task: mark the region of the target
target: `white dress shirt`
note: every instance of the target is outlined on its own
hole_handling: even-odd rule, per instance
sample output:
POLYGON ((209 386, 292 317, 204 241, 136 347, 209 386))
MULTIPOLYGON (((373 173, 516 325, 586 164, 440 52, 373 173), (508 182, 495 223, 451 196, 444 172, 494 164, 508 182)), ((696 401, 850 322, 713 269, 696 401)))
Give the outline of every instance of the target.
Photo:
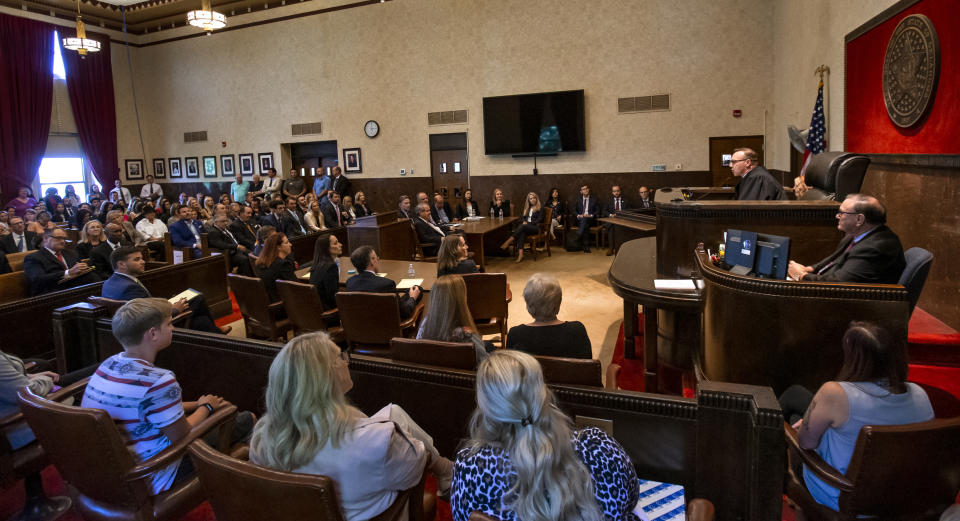
POLYGON ((140 194, 141 198, 149 198, 151 195, 151 193, 158 197, 162 197, 163 193, 162 189, 159 184, 155 183, 148 183, 143 186, 140 194))
POLYGON ((122 186, 119 188, 113 188, 110 192, 110 194, 116 193, 122 198, 125 203, 129 203, 132 198, 131 194, 128 188, 122 186))
POLYGON ((164 235, 168 230, 166 225, 159 219, 155 219, 152 223, 146 218, 140 220, 136 226, 137 231, 149 239, 162 239, 164 235))

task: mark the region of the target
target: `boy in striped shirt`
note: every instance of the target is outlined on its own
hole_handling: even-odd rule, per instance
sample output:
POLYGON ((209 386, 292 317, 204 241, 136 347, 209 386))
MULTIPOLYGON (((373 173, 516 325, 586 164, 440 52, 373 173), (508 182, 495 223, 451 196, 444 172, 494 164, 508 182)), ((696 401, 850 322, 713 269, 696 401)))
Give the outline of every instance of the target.
MULTIPOLYGON (((171 305, 166 299, 144 298, 129 301, 116 312, 112 320, 112 332, 125 350, 108 358, 100 365, 86 387, 81 407, 103 409, 113 418, 128 448, 138 463, 148 459, 189 434, 191 429, 218 409, 230 403, 215 395, 203 395, 195 402, 182 402, 180 387, 173 372, 153 366, 157 353, 170 345, 173 330, 171 305)), ((155 495, 165 491, 175 482, 179 468, 181 475, 191 471, 181 460, 157 472, 150 479, 151 490, 155 495)))

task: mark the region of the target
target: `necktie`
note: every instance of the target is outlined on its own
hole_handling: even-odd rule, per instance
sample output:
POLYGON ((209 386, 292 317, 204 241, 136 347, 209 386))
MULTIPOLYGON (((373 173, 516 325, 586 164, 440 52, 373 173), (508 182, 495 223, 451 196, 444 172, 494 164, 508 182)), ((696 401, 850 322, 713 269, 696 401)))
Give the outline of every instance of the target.
POLYGON ((816 273, 819 275, 823 274, 831 268, 836 265, 837 261, 843 253, 845 253, 851 249, 856 242, 852 239, 848 245, 841 254, 837 256, 834 260, 829 263, 816 273))
POLYGON ((341 214, 339 208, 340 207, 334 206, 337 216, 337 218, 338 226, 342 226, 341 218, 341 214))
POLYGON ((584 198, 583 201, 583 214, 587 214, 588 212, 588 198, 584 198))
POLYGON ((192 222, 188 222, 187 224, 195 238, 198 244, 200 243, 200 235, 195 227, 192 222))
POLYGON ((224 227, 223 231, 230 239, 236 246, 237 242, 233 235, 225 228, 224 227))
POLYGON ((17 241, 17 250, 20 251, 25 251, 24 246, 23 235, 19 235, 17 241))
POLYGON ((615 203, 615 209, 618 213, 621 209, 621 207, 620 198, 616 198, 615 203))
POLYGON ((68 268, 69 270, 69 267, 65 261, 62 255, 63 254, 59 252, 58 251, 56 255, 59 262, 64 265, 64 267, 68 268))

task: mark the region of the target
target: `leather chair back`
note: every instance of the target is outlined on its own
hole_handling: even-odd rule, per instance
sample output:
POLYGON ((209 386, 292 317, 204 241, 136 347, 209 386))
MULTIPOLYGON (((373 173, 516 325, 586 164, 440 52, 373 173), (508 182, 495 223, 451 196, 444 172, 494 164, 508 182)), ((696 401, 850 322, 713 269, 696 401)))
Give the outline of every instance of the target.
POLYGON ((814 188, 803 195, 803 200, 834 200, 841 201, 849 194, 859 192, 870 160, 868 157, 844 152, 823 152, 812 157, 805 173, 805 183, 814 188))
POLYGON ((322 317, 322 313, 326 311, 313 285, 291 281, 277 280, 276 283, 279 297, 283 303, 288 317, 293 323, 298 333, 327 330, 329 326, 322 317))
POLYGON ((244 521, 254 519, 283 521, 290 520, 318 519, 328 521, 344 521, 332 479, 326 476, 290 473, 273 470, 230 457, 215 450, 200 439, 191 444, 188 450, 196 468, 202 485, 218 521, 244 521))
POLYGON ((476 273, 462 275, 466 285, 468 306, 479 330, 480 334, 484 334, 500 332, 505 336, 506 332, 506 322, 508 314, 507 287, 507 281, 505 273, 476 273))
POLYGON ((398 297, 394 294, 355 292, 338 292, 336 296, 341 322, 346 340, 353 352, 373 354, 379 356, 389 356, 390 339, 402 336, 401 322, 398 297))
POLYGON ((599 387, 603 387, 601 362, 598 360, 543 356, 535 356, 541 366, 545 382, 549 384, 580 385, 599 387))
MULTIPOLYGON (((275 312, 272 308, 281 308, 282 304, 271 305, 271 301, 261 278, 250 277, 229 273, 227 275, 229 287, 233 291, 245 323, 248 334, 259 337, 271 339, 277 336, 279 323, 276 319, 275 312)), ((284 328, 289 328, 288 321, 282 320, 284 328)))
POLYGON ((853 492, 842 492, 839 497, 840 511, 860 515, 875 515, 881 518, 893 518, 902 515, 922 513, 932 506, 953 504, 960 483, 960 417, 899 426, 866 426, 861 429, 846 475, 854 484, 853 492))
POLYGON ((41 444, 56 466, 61 476, 85 496, 96 501, 136 509, 151 496, 144 480, 129 482, 124 479, 124 474, 136 464, 131 453, 127 449, 113 421, 106 412, 98 409, 75 407, 44 399, 25 389, 19 393, 21 411, 41 444))
POLYGON ((929 251, 919 247, 914 247, 909 249, 904 253, 906 262, 906 266, 897 284, 907 287, 910 312, 912 314, 920 296, 931 267, 933 256, 929 251))
POLYGON ((394 337, 390 342, 391 358, 395 360, 463 370, 474 370, 476 366, 476 352, 472 343, 449 342, 394 337))

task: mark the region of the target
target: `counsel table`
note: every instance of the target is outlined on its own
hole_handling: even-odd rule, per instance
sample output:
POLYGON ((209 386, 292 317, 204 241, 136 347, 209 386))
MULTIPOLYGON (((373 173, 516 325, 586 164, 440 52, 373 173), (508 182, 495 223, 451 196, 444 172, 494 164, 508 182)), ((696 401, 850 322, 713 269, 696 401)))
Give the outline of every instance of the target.
POLYGON ((477 221, 462 221, 463 226, 456 228, 464 234, 469 250, 475 252, 476 262, 482 269, 485 265, 485 243, 490 249, 495 249, 509 236, 513 223, 519 220, 517 217, 493 218, 482 217, 477 221))
MULTIPOLYGON (((437 264, 430 262, 415 262, 380 259, 380 265, 381 273, 386 273, 386 277, 396 282, 406 278, 423 278, 421 288, 425 291, 430 291, 437 278, 437 264), (407 272, 411 263, 414 267, 415 275, 411 277, 407 272)), ((340 285, 344 286, 348 278, 356 274, 348 272, 355 269, 349 257, 340 257, 340 285)), ((302 279, 309 280, 310 268, 306 267, 296 271, 297 276, 302 279)))

